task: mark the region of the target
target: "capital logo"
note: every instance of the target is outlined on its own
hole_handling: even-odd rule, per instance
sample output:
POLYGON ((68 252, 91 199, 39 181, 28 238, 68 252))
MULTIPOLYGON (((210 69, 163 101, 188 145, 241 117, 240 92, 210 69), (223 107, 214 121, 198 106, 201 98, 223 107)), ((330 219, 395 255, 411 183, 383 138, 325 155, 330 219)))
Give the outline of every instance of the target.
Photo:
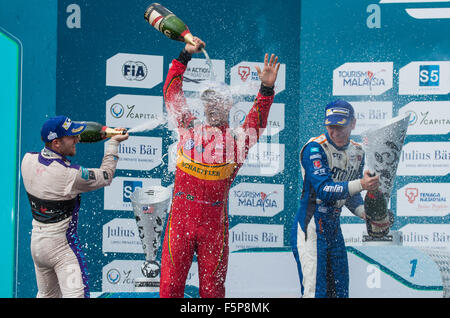
POLYGON ((115 103, 110 107, 110 111, 113 117, 117 118, 121 118, 122 117, 124 113, 124 109, 122 105, 119 103, 115 103))
POLYGON ((243 82, 245 82, 249 76, 251 72, 250 67, 248 66, 239 66, 238 69, 238 74, 243 82))
POLYGON ((136 189, 137 188, 141 188, 144 186, 143 185, 142 181, 124 181, 123 184, 123 202, 131 202, 131 198, 130 200, 131 195, 136 189))
POLYGON ((119 271, 116 269, 112 269, 107 272, 106 277, 109 283, 114 284, 115 284, 119 283, 120 279, 121 276, 119 271))
POLYGON ((411 125, 411 126, 415 124, 416 124, 418 118, 417 114, 413 111, 407 111, 406 114, 410 114, 409 125, 411 125))
POLYGON ((409 203, 413 204, 415 200, 418 196, 418 192, 419 194, 418 188, 406 188, 405 191, 405 195, 407 198, 409 203))
POLYGON ((438 65, 420 65, 419 68, 419 86, 439 86, 440 70, 440 66, 438 65))
POLYGON ((128 61, 123 64, 122 69, 122 74, 127 80, 132 81, 140 81, 144 80, 147 76, 148 72, 147 66, 142 62, 138 61, 128 61))
POLYGON ((238 110, 234 113, 233 118, 233 123, 237 126, 239 126, 243 124, 246 118, 246 114, 247 115, 244 111, 240 110, 238 110))

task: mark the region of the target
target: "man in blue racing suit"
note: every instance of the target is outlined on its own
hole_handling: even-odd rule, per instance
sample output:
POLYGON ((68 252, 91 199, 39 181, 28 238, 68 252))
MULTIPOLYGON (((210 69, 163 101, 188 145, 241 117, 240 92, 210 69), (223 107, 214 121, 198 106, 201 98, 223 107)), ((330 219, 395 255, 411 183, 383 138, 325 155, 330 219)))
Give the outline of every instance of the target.
POLYGON ((292 231, 291 242, 294 256, 297 262, 302 296, 322 298, 348 297, 348 287, 349 283, 348 262, 344 240, 340 226, 340 213, 344 205, 354 214, 365 220, 364 204, 360 192, 364 190, 376 190, 379 185, 379 176, 371 177, 368 171, 363 172, 364 162, 364 152, 361 146, 350 139, 351 132, 355 127, 356 121, 353 108, 347 101, 338 100, 326 105, 325 124, 327 133, 311 139, 302 147, 300 157, 303 179, 303 187, 299 210, 296 216, 292 231))

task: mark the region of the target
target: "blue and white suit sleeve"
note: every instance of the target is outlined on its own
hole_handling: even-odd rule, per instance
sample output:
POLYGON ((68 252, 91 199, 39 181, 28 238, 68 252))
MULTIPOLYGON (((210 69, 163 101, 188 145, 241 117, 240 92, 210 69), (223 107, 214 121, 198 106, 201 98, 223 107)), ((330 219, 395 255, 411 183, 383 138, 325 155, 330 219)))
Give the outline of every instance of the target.
POLYGON ((361 191, 362 189, 359 179, 347 182, 333 182, 332 175, 328 162, 326 154, 322 147, 317 142, 311 142, 303 149, 301 162, 307 176, 311 183, 316 194, 316 198, 331 205, 336 201, 346 199, 361 191))
MULTIPOLYGON (((356 193, 356 194, 347 199, 345 205, 353 214, 359 217, 362 217, 365 213, 364 206, 364 202, 362 197, 360 193, 356 193)), ((360 166, 358 177, 360 178, 364 177, 363 176, 364 158, 364 156, 360 166)))

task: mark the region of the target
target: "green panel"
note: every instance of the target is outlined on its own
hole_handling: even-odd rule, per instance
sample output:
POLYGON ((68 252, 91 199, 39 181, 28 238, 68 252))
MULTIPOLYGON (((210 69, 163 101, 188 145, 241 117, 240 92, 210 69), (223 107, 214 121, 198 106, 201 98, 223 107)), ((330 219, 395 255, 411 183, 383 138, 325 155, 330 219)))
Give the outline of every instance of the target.
POLYGON ((0 157, 0 163, 2 167, 2 176, 3 182, 1 186, 0 206, 2 207, 0 214, 0 235, 1 249, 3 254, 0 263, 0 297, 4 298, 13 296, 14 255, 15 229, 16 201, 17 177, 17 155, 18 111, 20 103, 20 82, 21 60, 21 52, 19 44, 9 35, 0 29, 0 52, 2 52, 0 60, 0 68, 2 72, 0 79, 0 103, 2 106, 2 124, 4 131, 8 133, 0 140, 0 147, 5 155, 0 157))

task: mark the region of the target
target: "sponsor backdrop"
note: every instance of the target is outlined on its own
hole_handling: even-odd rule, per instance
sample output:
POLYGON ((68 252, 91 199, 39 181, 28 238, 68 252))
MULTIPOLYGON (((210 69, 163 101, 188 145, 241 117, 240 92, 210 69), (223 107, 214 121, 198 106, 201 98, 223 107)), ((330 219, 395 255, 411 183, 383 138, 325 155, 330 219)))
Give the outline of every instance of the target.
MULTIPOLYGON (((310 138, 325 132, 322 126, 324 106, 332 99, 343 98, 351 102, 356 109, 357 125, 352 138, 361 143, 361 133, 403 113, 411 113, 411 120, 401 157, 390 206, 396 215, 394 229, 402 231, 405 246, 448 249, 450 240, 449 216, 450 126, 450 40, 442 30, 450 30, 449 4, 441 1, 396 1, 390 0, 336 1, 278 1, 269 7, 257 0, 242 2, 233 0, 222 3, 195 0, 190 2, 174 1, 162 2, 185 22, 193 33, 206 41, 216 78, 232 86, 236 103, 230 114, 230 125, 235 128, 244 120, 257 88, 257 76, 254 66, 261 64, 265 52, 279 54, 282 65, 276 85, 276 95, 269 117, 268 129, 250 153, 231 188, 229 200, 230 226, 230 251, 236 256, 230 260, 247 259, 241 252, 251 249, 281 249, 289 245, 289 235, 302 186, 298 157, 301 146, 310 138)), ((183 44, 168 39, 151 27, 142 16, 151 1, 61 0, 52 2, 45 8, 19 1, 15 4, 2 4, 18 14, 2 14, 0 24, 24 43, 23 106, 17 117, 28 123, 20 127, 18 159, 27 151, 39 151, 38 130, 47 116, 66 114, 74 120, 96 121, 115 127, 135 128, 138 132, 120 146, 120 157, 116 177, 110 187, 83 195, 80 216, 79 234, 87 257, 92 292, 132 291, 134 278, 141 276, 139 267, 144 258, 129 196, 136 188, 154 185, 172 186, 175 168, 174 157, 177 135, 165 112, 162 96, 163 81, 171 62, 181 51, 183 44), (32 18, 38 16, 46 23, 45 38, 36 33, 32 18)), ((34 297, 37 291, 29 248, 31 216, 23 185, 18 188, 16 209, 17 231, 13 295, 19 297, 34 297)), ((189 106, 199 118, 204 117, 198 96, 210 73, 203 55, 199 54, 189 64, 184 84, 189 106)), ((101 143, 80 144, 74 162, 86 167, 100 166, 104 147, 101 143)), ((344 235, 349 246, 360 246, 365 224, 345 210, 342 217, 344 235)), ((288 263, 286 271, 275 271, 280 275, 296 275, 294 264, 288 263)), ((188 281, 191 286, 198 281, 197 267, 192 267, 188 281)), ((277 253, 263 253, 260 262, 275 258, 277 253)), ((237 264, 228 277, 234 278, 237 264)))

